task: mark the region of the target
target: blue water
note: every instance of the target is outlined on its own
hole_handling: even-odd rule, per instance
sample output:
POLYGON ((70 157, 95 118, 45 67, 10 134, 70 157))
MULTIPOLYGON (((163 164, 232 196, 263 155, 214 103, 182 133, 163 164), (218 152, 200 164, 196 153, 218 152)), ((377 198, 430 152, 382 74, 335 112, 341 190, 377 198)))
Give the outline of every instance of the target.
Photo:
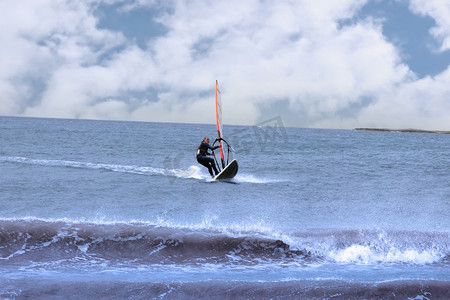
MULTIPOLYGON (((224 136, 234 148, 234 157, 239 161, 239 172, 232 182, 212 181, 206 169, 195 161, 196 148, 205 135, 216 137, 214 125, 99 121, 0 117, 0 298, 47 297, 51 287, 61 287, 57 296, 64 298, 83 291, 82 297, 202 298, 215 291, 240 291, 229 297, 260 298, 326 298, 335 295, 344 298, 359 290, 372 291, 381 285, 389 285, 393 291, 403 287, 405 297, 426 297, 428 292, 445 297, 450 285, 450 135, 437 134, 284 128, 278 117, 257 126, 224 126, 224 136), (112 287, 122 286, 119 295, 112 287), (322 294, 313 294, 320 287, 322 294)), ((386 288, 382 292, 364 297, 385 297, 386 288)))

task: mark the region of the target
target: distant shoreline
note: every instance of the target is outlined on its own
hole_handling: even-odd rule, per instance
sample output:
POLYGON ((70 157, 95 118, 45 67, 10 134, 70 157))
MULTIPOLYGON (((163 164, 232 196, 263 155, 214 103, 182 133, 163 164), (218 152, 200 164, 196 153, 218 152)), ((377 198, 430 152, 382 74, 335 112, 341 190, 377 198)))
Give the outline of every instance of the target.
POLYGON ((450 134, 450 131, 445 131, 431 130, 411 129, 397 129, 379 128, 355 128, 355 130, 368 131, 374 131, 393 132, 401 132, 420 133, 435 133, 450 134))

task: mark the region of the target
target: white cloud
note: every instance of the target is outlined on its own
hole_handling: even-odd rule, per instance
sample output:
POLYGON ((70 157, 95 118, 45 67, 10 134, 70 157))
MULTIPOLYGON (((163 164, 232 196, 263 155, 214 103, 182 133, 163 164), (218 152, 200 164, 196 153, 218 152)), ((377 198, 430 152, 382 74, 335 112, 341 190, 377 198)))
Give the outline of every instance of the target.
MULTIPOLYGON (((1 65, 0 76, 2 99, 2 103, 12 103, 16 105, 0 105, 0 114, 21 114, 33 109, 37 104, 37 111, 44 116, 59 116, 58 107, 64 107, 67 99, 83 92, 79 90, 70 90, 68 94, 60 95, 55 107, 48 107, 47 111, 38 108, 42 105, 45 110, 45 103, 49 101, 44 96, 55 92, 47 85, 53 81, 58 81, 58 88, 71 85, 88 78, 78 77, 76 72, 72 72, 82 65, 93 65, 106 50, 117 45, 123 37, 119 34, 97 29, 95 19, 92 15, 89 3, 66 1, 68 2, 46 0, 48 1, 27 1, 26 5, 19 1, 4 1, 0 3, 1 18, 6 26, 2 26, 0 33, 0 39, 2 46, 0 53, 1 65), (40 104, 39 93, 39 89, 43 89, 44 98, 40 104), (59 78, 60 74, 66 74, 72 71, 70 76, 59 78)), ((62 115, 70 117, 75 115, 67 113, 62 115)))
POLYGON ((411 0, 410 5, 412 11, 419 14, 429 16, 436 22, 436 26, 431 29, 431 33, 437 40, 441 42, 441 46, 440 51, 450 50, 450 1, 434 0, 411 0))
MULTIPOLYGON (((446 103, 448 71, 434 78, 417 79, 402 62, 397 49, 382 35, 382 23, 369 18, 340 27, 340 21, 354 17, 366 1, 362 0, 318 1, 207 1, 201 0, 165 2, 153 1, 103 1, 82 2, 45 0, 31 2, 28 6, 6 1, 0 4, 0 19, 9 25, 0 31, 0 40, 4 46, 0 51, 0 60, 3 66, 0 70, 0 114, 21 114, 33 116, 44 116, 194 122, 213 122, 214 113, 213 100, 215 78, 221 83, 224 102, 224 119, 226 123, 253 124, 280 112, 287 125, 331 127, 354 127, 373 126, 448 129, 450 125, 445 116, 450 110, 446 103), (159 16, 158 21, 168 30, 163 36, 149 38, 146 49, 139 48, 133 40, 127 40, 122 33, 99 28, 94 12, 105 3, 122 3, 122 9, 130 13, 142 6, 172 6, 159 16)), ((416 13, 427 14, 436 19, 437 25, 433 32, 434 36, 442 41, 443 49, 447 48, 449 14, 439 10, 439 1, 412 0, 411 7, 416 13)))
POLYGON ((447 82, 450 82, 450 70, 448 70, 433 78, 427 77, 417 80, 404 83, 396 89, 391 90, 379 95, 377 101, 365 108, 359 116, 359 123, 366 122, 369 126, 373 126, 397 128, 415 128, 448 130, 449 128, 450 96, 450 87, 447 82))
POLYGON ((370 21, 341 29, 337 29, 337 20, 351 16, 362 3, 353 1, 285 2, 246 2, 242 6, 237 2, 215 5, 205 5, 203 1, 192 1, 188 8, 184 2, 178 2, 174 13, 162 21, 171 30, 167 36, 160 39, 155 47, 157 62, 167 62, 166 80, 172 85, 204 87, 211 78, 224 78, 229 106, 224 108, 228 116, 236 117, 231 122, 243 122, 230 112, 243 103, 253 103, 247 123, 256 121, 258 114, 258 104, 273 100, 288 99, 292 109, 299 107, 306 108, 311 118, 343 109, 362 95, 368 95, 393 86, 407 75, 407 68, 401 65, 394 47, 385 40, 378 25, 370 21))
MULTIPOLYGON (((157 75, 154 72, 155 68, 144 52, 140 49, 134 46, 114 55, 112 59, 103 64, 90 65, 78 64, 65 65, 55 70, 52 77, 48 82, 46 91, 39 106, 28 108, 25 112, 26 115, 57 116, 69 117, 73 116, 85 118, 94 118, 107 117, 106 111, 95 117, 94 111, 98 111, 98 104, 123 94, 129 91, 137 91, 145 89, 150 81, 157 75)), ((129 118, 127 110, 121 110, 122 118, 129 118)), ((112 118, 119 119, 119 112, 114 112, 112 118)), ((127 107, 125 105, 117 107, 127 107)))

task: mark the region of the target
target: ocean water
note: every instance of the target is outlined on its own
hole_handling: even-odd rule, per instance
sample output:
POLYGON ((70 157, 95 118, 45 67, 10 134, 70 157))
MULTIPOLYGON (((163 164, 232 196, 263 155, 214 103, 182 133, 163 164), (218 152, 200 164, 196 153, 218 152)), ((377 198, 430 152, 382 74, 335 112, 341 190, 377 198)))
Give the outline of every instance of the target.
POLYGON ((204 136, 216 137, 214 125, 51 119, 0 117, 0 299, 60 299, 103 298, 172 299, 233 298, 256 299, 380 299, 449 299, 450 293, 450 135, 436 134, 285 128, 279 116, 254 126, 224 126, 224 136, 234 148, 234 157, 239 161, 239 171, 234 180, 227 182, 212 181, 206 169, 195 161, 196 149, 204 136))

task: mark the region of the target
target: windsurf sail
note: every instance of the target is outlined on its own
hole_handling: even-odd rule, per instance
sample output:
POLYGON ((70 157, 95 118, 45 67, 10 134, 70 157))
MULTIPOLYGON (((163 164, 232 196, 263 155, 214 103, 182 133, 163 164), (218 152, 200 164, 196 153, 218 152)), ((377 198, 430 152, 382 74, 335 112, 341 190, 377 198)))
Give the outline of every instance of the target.
POLYGON ((214 142, 213 147, 217 141, 218 142, 220 151, 220 163, 217 161, 215 155, 214 158, 217 166, 221 173, 215 177, 218 179, 229 179, 233 178, 236 174, 238 170, 238 165, 236 160, 232 160, 232 149, 228 142, 223 138, 222 112, 222 107, 221 94, 219 88, 218 81, 216 80, 215 94, 216 116, 216 121, 218 136, 214 142))
POLYGON ((225 162, 224 153, 222 147, 222 118, 222 110, 221 95, 218 84, 218 81, 216 80, 215 94, 216 112, 216 120, 218 135, 218 140, 220 148, 220 155, 221 159, 222 169, 225 168, 225 162))

